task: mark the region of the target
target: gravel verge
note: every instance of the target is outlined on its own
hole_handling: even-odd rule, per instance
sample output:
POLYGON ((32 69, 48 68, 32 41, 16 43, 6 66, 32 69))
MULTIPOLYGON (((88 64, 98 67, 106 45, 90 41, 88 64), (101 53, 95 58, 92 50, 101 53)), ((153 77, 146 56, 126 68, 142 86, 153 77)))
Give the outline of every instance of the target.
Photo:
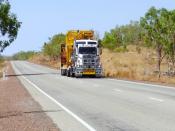
POLYGON ((46 114, 46 112, 50 112, 48 111, 43 111, 41 107, 32 97, 23 86, 15 75, 14 71, 13 71, 11 66, 8 62, 8 72, 7 72, 9 76, 7 80, 0 80, 0 131, 59 131, 59 129, 58 128, 46 114))

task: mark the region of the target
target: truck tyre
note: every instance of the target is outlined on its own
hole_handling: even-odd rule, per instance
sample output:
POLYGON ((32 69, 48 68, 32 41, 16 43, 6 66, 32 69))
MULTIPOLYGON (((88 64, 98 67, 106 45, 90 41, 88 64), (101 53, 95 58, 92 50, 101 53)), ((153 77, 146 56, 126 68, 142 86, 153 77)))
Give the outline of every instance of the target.
POLYGON ((68 68, 67 73, 67 77, 70 77, 70 70, 68 68))
POLYGON ((79 78, 81 77, 75 73, 74 76, 74 77, 79 78))
POLYGON ((61 75, 64 76, 66 75, 66 70, 65 69, 61 69, 61 75))
POLYGON ((64 73, 64 72, 62 68, 61 70, 61 74, 63 77, 64 73))
POLYGON ((73 72, 73 68, 70 68, 70 77, 75 77, 75 73, 73 72))

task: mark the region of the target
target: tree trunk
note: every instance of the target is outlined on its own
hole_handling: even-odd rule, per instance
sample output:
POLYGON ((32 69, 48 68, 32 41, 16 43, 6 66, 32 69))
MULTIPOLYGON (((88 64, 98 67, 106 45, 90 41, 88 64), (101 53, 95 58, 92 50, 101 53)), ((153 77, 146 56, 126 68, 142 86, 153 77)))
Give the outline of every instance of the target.
POLYGON ((158 75, 159 79, 161 75, 161 67, 160 69, 162 58, 162 45, 161 44, 157 44, 157 65, 158 75))

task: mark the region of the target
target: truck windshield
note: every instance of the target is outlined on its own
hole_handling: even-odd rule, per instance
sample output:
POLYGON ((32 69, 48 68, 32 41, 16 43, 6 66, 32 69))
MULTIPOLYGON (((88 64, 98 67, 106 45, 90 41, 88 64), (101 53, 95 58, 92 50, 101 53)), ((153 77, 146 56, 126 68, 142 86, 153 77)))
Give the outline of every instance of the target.
POLYGON ((96 47, 80 47, 79 50, 79 54, 97 54, 97 50, 96 47))
POLYGON ((95 45, 98 43, 96 42, 88 42, 88 44, 95 45))

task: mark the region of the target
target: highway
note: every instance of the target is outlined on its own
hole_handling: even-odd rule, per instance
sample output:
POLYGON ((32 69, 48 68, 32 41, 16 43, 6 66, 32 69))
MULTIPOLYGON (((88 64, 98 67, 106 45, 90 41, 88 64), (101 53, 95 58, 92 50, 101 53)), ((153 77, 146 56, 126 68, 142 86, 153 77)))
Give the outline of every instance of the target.
MULTIPOLYGON (((152 85, 133 82, 104 78, 97 79, 95 78, 70 78, 63 76, 61 76, 59 70, 56 70, 24 61, 13 61, 12 64, 18 77, 25 78, 31 86, 30 89, 33 86, 39 88, 45 96, 42 97, 50 97, 50 102, 55 101, 55 103, 59 102, 64 110, 65 110, 71 115, 72 119, 78 122, 88 130, 105 131, 175 131, 175 88, 169 87, 165 87, 157 85, 152 85)), ((81 128, 78 129, 81 131, 81 128)))

